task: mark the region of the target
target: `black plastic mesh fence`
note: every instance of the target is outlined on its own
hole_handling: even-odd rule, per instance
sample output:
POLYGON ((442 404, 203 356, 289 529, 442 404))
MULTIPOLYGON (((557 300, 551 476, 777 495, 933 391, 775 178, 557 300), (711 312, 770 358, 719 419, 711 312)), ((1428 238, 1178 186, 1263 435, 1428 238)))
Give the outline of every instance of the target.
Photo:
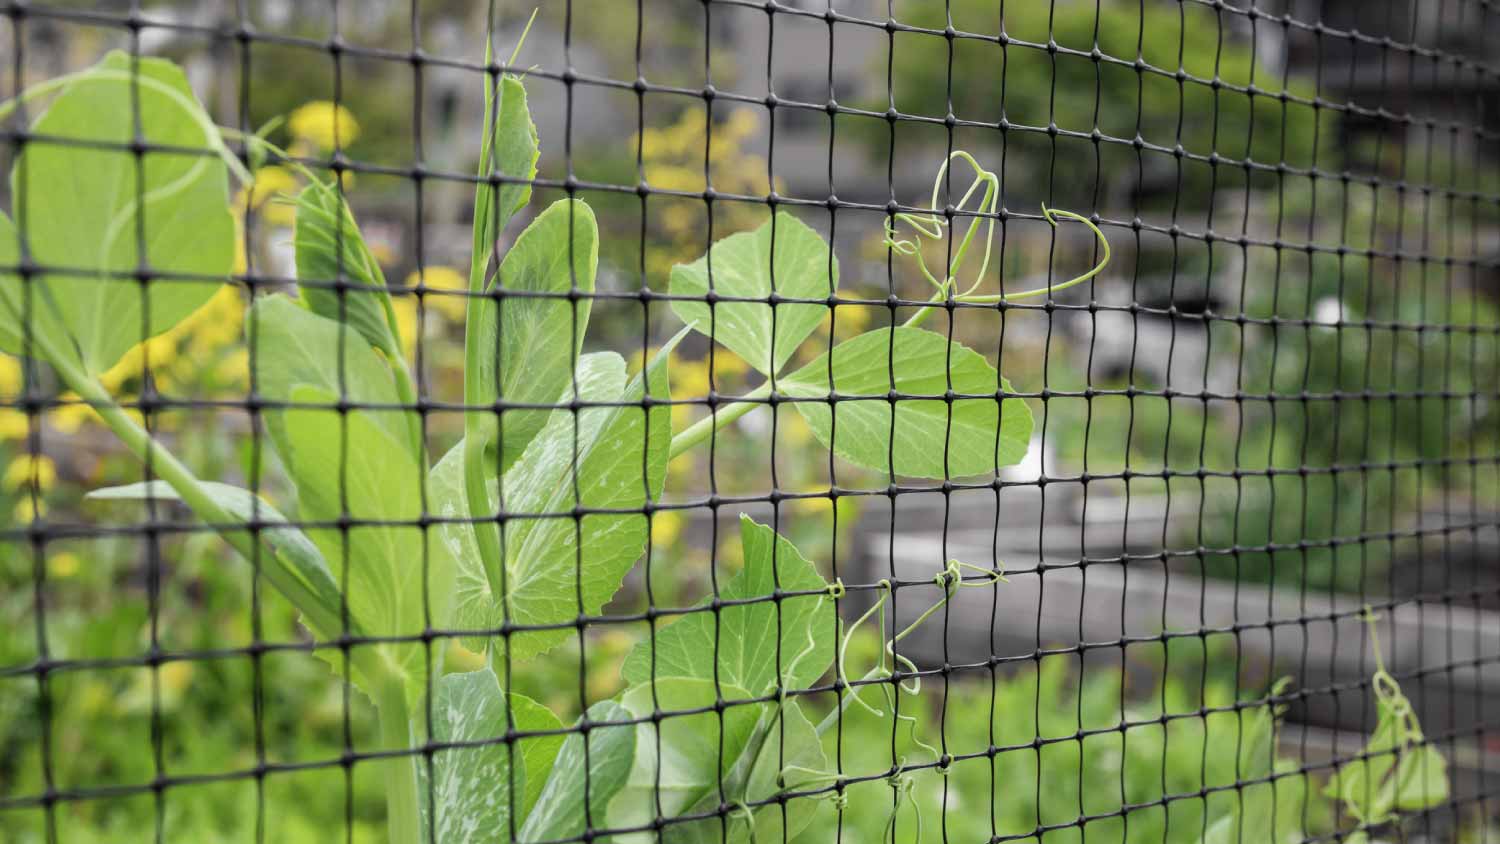
POLYGON ((1496 798, 1500 581, 1500 13, 1489 0, 1268 0, 637 0, 53 2, 0 2, 4 139, 0 279, 0 841, 863 842, 1483 842, 1500 840, 1496 798))

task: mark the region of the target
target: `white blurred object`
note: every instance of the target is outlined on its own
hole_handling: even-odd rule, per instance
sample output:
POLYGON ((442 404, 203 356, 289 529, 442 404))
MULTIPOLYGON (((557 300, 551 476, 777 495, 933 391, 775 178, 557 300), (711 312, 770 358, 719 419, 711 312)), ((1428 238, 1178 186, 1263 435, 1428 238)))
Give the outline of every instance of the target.
POLYGON ((1002 467, 999 474, 1003 480, 1015 482, 1035 482, 1047 474, 1056 474, 1055 450, 1052 442, 1047 442, 1044 449, 1042 436, 1038 433, 1032 436, 1026 454, 1020 462, 1008 467, 1002 467))
POLYGON ((1327 296, 1319 299, 1315 302, 1312 311, 1312 320, 1318 324, 1325 326, 1335 326, 1341 324, 1345 318, 1345 309, 1341 300, 1334 296, 1327 296))

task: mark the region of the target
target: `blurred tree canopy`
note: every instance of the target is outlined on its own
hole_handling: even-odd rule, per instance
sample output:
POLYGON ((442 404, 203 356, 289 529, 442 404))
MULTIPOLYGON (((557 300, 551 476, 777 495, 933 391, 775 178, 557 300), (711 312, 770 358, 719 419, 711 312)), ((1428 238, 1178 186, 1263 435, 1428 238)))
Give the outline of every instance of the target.
MULTIPOLYGON (((1315 93, 1310 82, 1268 62, 1279 62, 1280 27, 1261 21, 1253 31, 1247 18, 1173 0, 1058 0, 1055 4, 952 0, 951 4, 925 3, 898 8, 897 19, 904 25, 938 32, 897 32, 890 57, 882 50, 876 62, 892 61, 891 103, 868 101, 861 105, 883 113, 891 104, 902 114, 944 119, 950 107, 957 120, 1040 128, 1129 139, 1172 150, 1178 145, 1190 156, 1220 155, 1232 164, 1216 168, 1184 158, 1180 173, 1171 152, 1145 151, 1139 162, 1143 201, 1155 193, 1201 207, 1214 175, 1219 187, 1247 184, 1241 162, 1329 167, 1337 160, 1334 113, 1280 97, 1309 98, 1315 93), (950 16, 957 36, 943 37, 950 16)), ((1011 128, 1003 137, 1015 159, 1007 169, 1008 189, 1052 193, 1059 203, 1093 186, 1096 167, 1070 165, 1084 155, 1092 163, 1091 139, 1059 137, 1011 128), (1037 156, 1056 156, 1055 167, 1037 167, 1037 156)), ((1128 145, 1101 144, 1098 178, 1104 190, 1138 174, 1135 150, 1128 145)), ((897 146, 946 141, 942 125, 915 126, 903 121, 896 124, 897 146)), ((890 129, 873 121, 860 121, 871 146, 883 152, 891 140, 890 129)), ((955 139, 958 146, 994 143, 995 131, 984 129, 955 139)))

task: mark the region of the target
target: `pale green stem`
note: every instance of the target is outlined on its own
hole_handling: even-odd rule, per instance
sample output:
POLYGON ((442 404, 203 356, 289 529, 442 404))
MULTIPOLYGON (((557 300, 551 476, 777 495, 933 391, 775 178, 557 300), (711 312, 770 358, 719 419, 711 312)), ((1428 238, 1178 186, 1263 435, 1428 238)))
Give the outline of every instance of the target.
MULTIPOLYGON (((379 767, 384 767, 387 805, 387 829, 391 844, 404 844, 423 841, 418 801, 417 756, 409 753, 384 759, 379 767)), ((390 751, 410 751, 412 746, 411 721, 406 702, 404 686, 400 681, 387 678, 381 682, 377 706, 383 750, 390 751)))
MULTIPOLYGON (((508 600, 503 589, 503 563, 499 525, 492 521, 487 481, 492 472, 486 460, 486 453, 491 442, 491 428, 498 429, 499 420, 487 418, 490 411, 478 407, 486 391, 479 362, 494 351, 481 347, 481 339, 477 330, 485 303, 486 270, 494 253, 494 238, 498 233, 498 225, 492 227, 492 216, 498 198, 490 185, 476 183, 471 256, 465 324, 464 400, 467 407, 464 418, 463 466, 465 499, 483 570, 493 597, 502 602, 508 600)), ((479 178, 487 178, 493 168, 492 134, 496 118, 494 95, 487 81, 485 91, 485 108, 480 156, 479 178)), ((493 54, 493 32, 486 32, 485 62, 489 63, 493 54)))
POLYGON ((499 598, 502 569, 498 525, 493 522, 486 481, 491 474, 490 461, 485 459, 489 438, 485 415, 488 411, 475 408, 481 399, 480 368, 474 363, 484 351, 479 348, 478 332, 472 329, 478 319, 479 297, 470 297, 467 323, 470 327, 466 332, 465 401, 470 407, 465 413, 465 436, 463 446, 464 488, 467 506, 483 569, 493 595, 499 598))
POLYGON ((709 416, 695 423, 673 437, 669 453, 669 460, 710 438, 713 432, 737 420, 766 403, 760 400, 769 396, 771 391, 769 382, 740 397, 741 401, 736 401, 719 408, 709 416))

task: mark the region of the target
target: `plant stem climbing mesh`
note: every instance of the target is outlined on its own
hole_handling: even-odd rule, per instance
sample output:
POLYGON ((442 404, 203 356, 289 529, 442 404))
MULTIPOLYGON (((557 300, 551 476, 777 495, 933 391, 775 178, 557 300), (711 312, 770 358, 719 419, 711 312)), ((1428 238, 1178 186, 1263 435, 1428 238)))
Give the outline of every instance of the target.
POLYGON ((1487 0, 1266 0, 645 0, 0 2, 0 459, 0 841, 692 842, 1498 842, 1500 569, 1500 12, 1487 0))

